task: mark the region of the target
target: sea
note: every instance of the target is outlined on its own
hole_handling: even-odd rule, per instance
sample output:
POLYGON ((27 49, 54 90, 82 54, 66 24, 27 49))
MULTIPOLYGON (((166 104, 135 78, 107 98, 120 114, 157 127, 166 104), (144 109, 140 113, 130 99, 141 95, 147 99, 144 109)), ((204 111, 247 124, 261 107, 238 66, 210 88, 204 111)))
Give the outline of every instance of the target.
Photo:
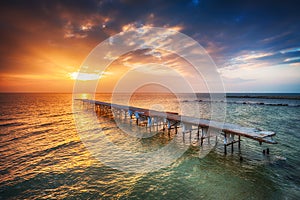
MULTIPOLYGON (((221 107, 225 117, 215 120, 224 120, 224 122, 264 130, 273 131, 277 134, 273 138, 278 144, 261 144, 248 138, 242 138, 241 149, 234 145, 234 153, 229 149, 225 156, 221 135, 215 146, 203 156, 193 134, 190 140, 177 133, 184 141, 186 149, 182 155, 166 166, 149 171, 126 171, 108 164, 120 159, 113 154, 105 156, 105 161, 95 154, 87 145, 74 115, 79 112, 88 113, 94 113, 94 109, 78 106, 74 110, 74 105, 82 104, 74 99, 74 94, 44 93, 0 93, 0 199, 157 199, 300 199, 300 94, 266 93, 236 93, 226 94, 225 100, 212 100, 209 94, 197 94, 195 98, 188 94, 181 94, 177 95, 148 93, 131 95, 127 103, 133 106, 175 112, 186 115, 192 115, 199 114, 200 118, 211 119, 210 108, 215 104, 221 107), (261 153, 267 148, 271 151, 269 155, 261 153)), ((128 151, 137 152, 155 151, 169 143, 175 136, 171 132, 171 137, 165 132, 160 130, 145 138, 140 138, 133 134, 125 134, 112 117, 98 116, 94 119, 101 128, 97 135, 109 135, 113 143, 128 151)), ((75 97, 92 98, 101 101, 112 102, 112 94, 97 94, 93 96, 83 94, 75 97)), ((117 102, 123 97, 121 93, 113 99, 117 102)), ((125 161, 130 163, 131 156, 125 161)), ((100 145, 95 148, 100 149, 104 147, 100 145)))

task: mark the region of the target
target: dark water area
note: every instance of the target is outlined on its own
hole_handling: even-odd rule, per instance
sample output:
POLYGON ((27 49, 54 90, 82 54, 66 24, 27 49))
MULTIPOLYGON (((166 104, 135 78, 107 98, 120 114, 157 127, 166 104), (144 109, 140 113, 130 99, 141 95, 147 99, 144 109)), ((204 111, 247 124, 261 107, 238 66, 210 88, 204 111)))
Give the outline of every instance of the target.
MULTIPOLYGON (((208 95, 198 95, 197 100, 193 99, 187 94, 182 94, 182 98, 179 102, 173 95, 149 94, 141 95, 132 100, 132 104, 139 107, 154 108, 158 105, 163 105, 165 110, 180 112, 180 105, 192 111, 195 106, 199 106, 202 118, 209 118, 208 113, 213 102, 226 109, 226 122, 233 123, 248 127, 255 127, 276 132, 277 145, 258 144, 258 142, 243 138, 240 153, 235 146, 235 151, 224 156, 222 141, 217 146, 205 156, 201 157, 197 146, 191 144, 187 151, 171 165, 153 172, 145 173, 128 173, 114 169, 104 164, 86 148, 75 126, 72 107, 72 94, 6 94, 2 93, 0 99, 0 199, 59 199, 63 198, 76 199, 300 199, 300 108, 299 94, 227 94, 227 100, 211 102, 208 95), (270 155, 262 155, 262 149, 270 148, 270 155), (241 154, 244 161, 239 160, 241 154)), ((123 142, 124 135, 113 120, 99 117, 99 124, 104 127, 103 134, 108 134, 115 139, 127 149, 137 148, 134 143, 127 144, 123 142)), ((156 137, 136 140, 147 149, 156 148, 167 140, 167 134, 159 133, 156 137)), ((97 94, 95 99, 110 102, 110 96, 106 94, 97 94)))

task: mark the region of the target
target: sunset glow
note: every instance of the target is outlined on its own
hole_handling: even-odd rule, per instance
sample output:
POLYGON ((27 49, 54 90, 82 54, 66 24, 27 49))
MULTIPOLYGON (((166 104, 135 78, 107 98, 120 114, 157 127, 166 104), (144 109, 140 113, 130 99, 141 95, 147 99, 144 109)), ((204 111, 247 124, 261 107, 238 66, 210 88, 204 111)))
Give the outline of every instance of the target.
MULTIPOLYGON (((105 1, 89 3, 81 2, 75 3, 70 6, 65 2, 56 1, 22 2, 16 4, 6 1, 1 7, 2 40, 1 55, 0 91, 5 92, 71 92, 76 78, 83 80, 94 80, 100 78, 104 78, 103 74, 78 74, 81 65, 92 49, 105 40, 118 33, 142 27, 162 27, 181 32, 198 41, 210 55, 216 64, 223 79, 227 91, 288 92, 300 92, 299 37, 298 12, 291 6, 277 4, 245 7, 239 4, 233 5, 225 5, 212 4, 207 1, 187 2, 178 4, 162 3, 161 9, 155 6, 147 9, 138 3, 124 1, 116 3, 105 1), (266 12, 269 6, 283 10, 281 14, 270 8, 270 12, 266 12), (131 6, 136 8, 132 16, 128 14, 128 8, 131 6), (220 15, 213 14, 215 10, 220 11, 220 15), (222 12, 229 9, 228 13, 222 12), (256 15, 251 14, 255 10, 256 15)), ((113 74, 106 73, 106 87, 112 88, 119 75, 129 67, 148 66, 148 71, 155 73, 163 73, 163 69, 158 66, 162 59, 166 62, 173 62, 166 52, 157 52, 147 52, 148 56, 132 59, 130 55, 121 59, 112 56, 107 51, 107 57, 113 61, 118 60, 118 66, 113 74)), ((188 73, 183 65, 173 63, 181 73, 188 73)), ((129 41, 132 45, 136 41, 129 41)), ((165 42, 161 40, 161 46, 165 42)))
POLYGON ((0 0, 0 111, 0 199, 177 199, 229 199, 300 199, 300 37, 300 1, 290 0, 183 0, 179 1, 153 0, 0 0))

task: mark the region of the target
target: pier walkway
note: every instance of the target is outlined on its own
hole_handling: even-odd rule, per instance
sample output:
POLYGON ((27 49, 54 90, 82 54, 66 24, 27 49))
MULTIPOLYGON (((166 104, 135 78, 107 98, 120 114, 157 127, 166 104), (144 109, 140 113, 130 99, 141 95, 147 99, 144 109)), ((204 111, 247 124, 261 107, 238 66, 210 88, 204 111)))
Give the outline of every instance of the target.
POLYGON ((180 115, 178 113, 170 112, 163 112, 135 107, 108 103, 94 100, 84 99, 75 99, 83 102, 83 104, 89 104, 95 106, 95 111, 101 115, 111 115, 126 118, 128 117, 136 121, 136 125, 141 126, 145 126, 151 130, 151 127, 157 128, 162 127, 163 131, 167 130, 169 133, 172 128, 177 133, 180 128, 182 134, 196 132, 201 145, 202 145, 204 140, 213 137, 218 133, 224 136, 224 153, 227 154, 227 146, 231 145, 231 150, 233 153, 233 144, 238 142, 238 147, 240 150, 241 137, 245 137, 259 142, 259 144, 265 143, 272 144, 276 144, 278 143, 271 138, 277 134, 271 131, 265 131, 255 128, 244 127, 234 124, 227 123, 223 123, 192 117, 180 115), (237 139, 234 139, 236 135, 237 139))

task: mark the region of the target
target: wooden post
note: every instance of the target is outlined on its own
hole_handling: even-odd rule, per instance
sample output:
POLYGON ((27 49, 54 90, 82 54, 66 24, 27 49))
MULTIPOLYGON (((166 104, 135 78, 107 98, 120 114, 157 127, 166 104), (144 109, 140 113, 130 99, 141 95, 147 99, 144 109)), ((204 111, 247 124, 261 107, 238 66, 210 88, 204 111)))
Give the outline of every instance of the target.
POLYGON ((227 136, 225 132, 224 134, 224 153, 226 156, 227 152, 227 136))
POLYGON ((204 137, 206 133, 206 128, 202 128, 201 135, 201 140, 200 144, 202 147, 203 143, 204 137))
POLYGON ((209 130, 207 130, 208 140, 208 144, 210 144, 211 130, 211 128, 209 132, 209 130))
POLYGON ((139 117, 139 113, 137 111, 133 114, 135 114, 136 120, 136 125, 138 125, 139 117))
POLYGON ((167 124, 168 132, 168 136, 170 136, 171 124, 172 123, 168 120, 167 119, 167 124))
POLYGON ((233 147, 234 143, 234 135, 232 133, 231 136, 232 141, 230 142, 232 142, 231 147, 231 151, 233 154, 234 150, 234 145, 233 147))

